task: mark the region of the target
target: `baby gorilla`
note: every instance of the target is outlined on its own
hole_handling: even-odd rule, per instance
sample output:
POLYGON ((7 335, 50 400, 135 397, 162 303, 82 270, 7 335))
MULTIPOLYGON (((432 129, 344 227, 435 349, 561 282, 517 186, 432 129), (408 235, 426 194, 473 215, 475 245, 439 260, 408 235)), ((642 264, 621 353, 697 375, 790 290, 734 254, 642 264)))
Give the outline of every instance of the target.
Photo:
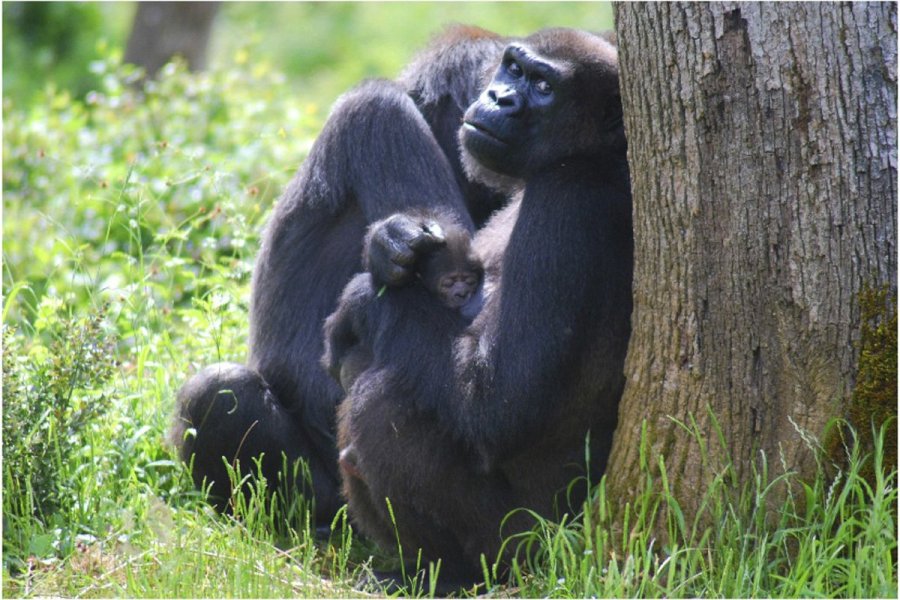
MULTIPOLYGON (((377 299, 383 291, 375 289, 369 273, 359 273, 345 287, 336 309, 326 320, 324 328, 325 348, 322 364, 347 393, 359 374, 371 365, 378 318, 377 299)), ((469 232, 452 220, 433 226, 437 237, 443 238, 444 244, 421 260, 416 268, 418 279, 426 290, 448 308, 456 310, 469 321, 479 312, 483 301, 480 284, 483 276, 483 265, 472 248, 469 232)))
POLYGON ((482 264, 471 248, 469 235, 466 230, 456 225, 444 229, 445 245, 429 255, 421 261, 418 271, 418 276, 427 290, 439 299, 448 308, 461 309, 462 315, 473 318, 481 304, 475 296, 482 278, 483 272, 482 264), (472 306, 466 305, 473 299, 472 306))
MULTIPOLYGON (((377 302, 380 292, 375 289, 368 273, 361 273, 354 277, 345 288, 336 310, 325 322, 325 353, 322 360, 323 365, 349 396, 355 380, 373 364, 376 340, 391 339, 380 333, 382 321, 377 302)), ((444 239, 443 245, 419 261, 415 271, 422 286, 445 307, 462 317, 461 325, 469 323, 480 310, 482 303, 481 285, 484 267, 472 248, 469 231, 449 220, 433 227, 433 234, 444 239)), ((339 464, 345 480, 349 477, 365 480, 359 470, 352 440, 339 439, 339 464)))

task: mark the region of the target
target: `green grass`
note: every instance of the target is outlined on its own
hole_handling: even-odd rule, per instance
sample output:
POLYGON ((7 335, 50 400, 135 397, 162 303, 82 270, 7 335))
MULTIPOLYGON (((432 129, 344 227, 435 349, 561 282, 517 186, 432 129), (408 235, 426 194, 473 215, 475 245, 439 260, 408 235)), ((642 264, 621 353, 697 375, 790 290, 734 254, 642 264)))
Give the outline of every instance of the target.
MULTIPOLYGON (((297 501, 273 503, 257 484, 249 498, 236 498, 233 518, 211 512, 165 441, 176 391, 189 371, 216 360, 245 360, 250 271, 265 217, 320 128, 325 112, 312 98, 291 93, 283 76, 263 65, 237 61, 197 76, 174 66, 141 97, 126 84, 133 75, 112 52, 93 67, 104 85, 83 102, 52 88, 28 106, 6 106, 3 139, 3 594, 9 596, 167 597, 230 596, 364 596, 355 586, 368 570, 396 564, 392 548, 379 552, 352 532, 342 513, 329 542, 312 538, 307 507, 297 501)), ((602 480, 584 512, 559 525, 537 519, 534 532, 508 540, 519 549, 523 564, 502 578, 484 561, 492 595, 572 597, 606 596, 687 597, 884 597, 896 595, 896 472, 885 473, 883 432, 872 454, 864 456, 849 442, 847 465, 835 473, 826 463, 812 482, 763 462, 748 485, 740 485, 728 469, 717 475, 698 514, 686 514, 667 490, 665 464, 644 462, 644 492, 629 500, 624 523, 616 520, 602 480), (653 538, 654 524, 661 524, 667 540, 653 538), (873 482, 860 475, 868 464, 877 475, 873 482)))
MULTIPOLYGON (((875 454, 861 457, 855 440, 848 444, 846 469, 835 472, 823 463, 813 481, 804 481, 789 471, 775 476, 763 457, 748 483, 740 484, 729 467, 717 474, 711 487, 703 492, 700 510, 689 516, 669 491, 664 461, 656 465, 643 464, 644 491, 629 501, 622 522, 612 521, 613 510, 602 481, 595 490, 590 509, 570 523, 556 524, 539 519, 537 530, 521 536, 520 545, 536 547, 524 573, 515 572, 514 579, 522 596, 589 597, 896 597, 897 589, 897 506, 896 471, 884 476, 885 426, 875 434, 875 454), (874 482, 867 481, 864 472, 870 465, 880 474, 874 482), (661 539, 653 536, 663 530, 661 539)), ((706 451, 703 439, 693 430, 697 453, 706 451)))

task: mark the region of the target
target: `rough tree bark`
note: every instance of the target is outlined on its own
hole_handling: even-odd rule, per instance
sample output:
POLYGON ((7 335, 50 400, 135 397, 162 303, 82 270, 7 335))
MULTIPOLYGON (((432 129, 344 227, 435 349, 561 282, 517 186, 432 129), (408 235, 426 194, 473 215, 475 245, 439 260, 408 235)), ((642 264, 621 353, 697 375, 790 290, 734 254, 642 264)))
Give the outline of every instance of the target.
POLYGON ((220 2, 139 2, 126 49, 125 62, 136 64, 143 67, 149 76, 153 75, 174 56, 179 55, 183 57, 191 70, 203 70, 206 66, 206 56, 214 19, 220 6, 220 2))
POLYGON ((723 465, 723 452, 713 456, 713 464, 701 465, 698 447, 670 417, 686 422, 692 413, 712 449, 717 438, 710 412, 718 422, 738 475, 744 478, 762 449, 771 464, 810 473, 812 456, 796 428, 820 437, 828 419, 845 414, 855 379, 860 321, 857 293, 866 286, 888 285, 896 291, 897 263, 897 121, 897 5, 893 3, 624 3, 616 6, 616 24, 634 200, 635 266, 633 333, 626 365, 627 383, 609 470, 610 495, 629 500, 638 481, 641 424, 646 419, 652 466, 662 456, 683 505, 694 507, 712 472, 723 465))

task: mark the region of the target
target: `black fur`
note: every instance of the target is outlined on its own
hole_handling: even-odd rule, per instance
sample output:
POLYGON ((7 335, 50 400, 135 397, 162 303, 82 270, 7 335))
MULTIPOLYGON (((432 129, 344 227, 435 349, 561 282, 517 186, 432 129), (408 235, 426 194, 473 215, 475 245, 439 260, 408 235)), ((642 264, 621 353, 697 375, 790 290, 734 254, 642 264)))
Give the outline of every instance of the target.
MULTIPOLYGON (((623 382, 622 369, 630 327, 632 256, 631 205, 614 47, 592 35, 566 30, 546 30, 523 40, 506 40, 480 30, 457 28, 445 33, 400 79, 405 85, 384 81, 367 82, 338 101, 310 155, 273 214, 254 273, 249 366, 215 365, 196 374, 180 391, 176 440, 193 426, 198 436, 181 445, 182 457, 195 459, 194 478, 215 480, 214 493, 229 493, 221 482, 222 456, 246 463, 258 453, 308 459, 321 525, 339 506, 338 444, 353 445, 355 475, 344 481, 352 518, 365 533, 391 548, 397 545, 384 499, 390 497, 404 551, 443 561, 442 573, 456 581, 471 581, 480 574, 479 554, 494 558, 501 545, 500 521, 509 510, 523 506, 552 517, 562 490, 584 470, 584 438, 590 431, 591 475, 595 481, 605 468, 623 382), (473 321, 435 301, 422 286, 411 284, 419 260, 440 245, 428 223, 447 213, 469 230, 481 227, 473 243, 485 266, 484 305, 473 321), (539 102, 521 98, 526 111, 513 114, 497 102, 499 95, 532 95, 531 80, 484 76, 500 64, 508 41, 529 70, 533 59, 551 65, 557 100, 538 110, 539 102), (340 408, 341 440, 335 441, 335 410, 344 393, 321 366, 323 321, 336 308, 346 308, 355 301, 363 304, 343 351, 329 366, 350 390, 340 408), (506 147, 492 150, 468 130, 503 132, 506 147), (337 304, 342 288, 363 265, 371 273, 354 278, 337 304), (482 227, 484 220, 511 196, 514 201, 482 227), (353 328, 370 336, 361 345, 353 328), (374 290, 391 286, 380 298, 374 290)), ((528 526, 521 512, 507 523, 505 534, 528 526)), ((276 477, 274 461, 265 465, 267 477, 276 477)), ((572 498, 576 505, 585 492, 582 486, 572 498)))
MULTIPOLYGON (((470 233, 449 214, 434 214, 428 220, 429 234, 434 236, 435 250, 420 256, 420 260, 414 265, 415 281, 431 294, 432 298, 447 309, 457 311, 463 318, 459 323, 469 324, 482 308, 483 298, 480 288, 483 275, 483 267, 472 247, 470 233), (441 283, 448 277, 455 281, 450 289, 441 288, 441 283)), ((343 291, 336 310, 326 319, 324 328, 325 350, 321 365, 348 392, 356 378, 372 365, 375 340, 375 329, 384 320, 379 315, 378 298, 381 294, 380 289, 375 289, 370 276, 364 273, 353 278, 343 291)), ((348 444, 338 444, 342 452, 348 444)), ((418 310, 415 305, 408 310, 418 310)))
MULTIPOLYGON (((500 522, 508 512, 523 506, 550 518, 585 498, 586 486, 566 487, 580 475, 597 482, 605 467, 617 418, 617 405, 624 384, 623 365, 630 329, 632 261, 631 200, 614 47, 594 36, 566 30, 551 30, 511 44, 491 85, 465 113, 466 125, 459 135, 472 161, 490 165, 492 172, 524 181, 523 196, 475 235, 475 246, 487 268, 483 308, 469 328, 442 318, 432 303, 414 297, 416 286, 403 287, 421 252, 422 215, 395 215, 371 227, 364 252, 372 274, 359 277, 368 287, 391 286, 368 315, 366 325, 373 334, 372 368, 359 374, 340 410, 340 442, 354 447, 354 476, 344 478, 351 516, 362 530, 392 548, 396 544, 384 498, 391 500, 402 547, 432 560, 442 558, 444 571, 459 581, 478 578, 480 553, 495 560, 501 541, 500 522), (551 78, 554 92, 549 102, 533 96, 536 79, 551 78), (590 444, 590 473, 585 470, 585 438, 590 444), (510 75, 508 60, 520 62, 510 75)), ((506 522, 505 536, 529 525, 522 512, 506 522)))
POLYGON ((500 53, 504 42, 496 35, 469 28, 450 29, 427 53, 441 54, 440 60, 423 60, 402 78, 402 83, 380 80, 367 81, 338 100, 308 157, 278 202, 265 233, 253 276, 250 322, 250 356, 247 366, 231 364, 212 365, 198 372, 180 389, 172 438, 185 462, 193 461, 193 476, 197 484, 214 482, 212 492, 221 507, 230 493, 222 460, 237 461, 246 468, 259 453, 265 453, 264 475, 271 481, 277 480, 282 451, 291 459, 303 457, 310 463, 319 524, 328 524, 341 504, 335 440, 336 406, 343 396, 342 388, 319 366, 323 350, 322 325, 351 276, 362 269, 360 254, 367 225, 394 213, 423 206, 454 215, 457 222, 470 231, 493 211, 505 196, 480 185, 465 183, 455 137, 464 110, 480 90, 484 70, 500 53))

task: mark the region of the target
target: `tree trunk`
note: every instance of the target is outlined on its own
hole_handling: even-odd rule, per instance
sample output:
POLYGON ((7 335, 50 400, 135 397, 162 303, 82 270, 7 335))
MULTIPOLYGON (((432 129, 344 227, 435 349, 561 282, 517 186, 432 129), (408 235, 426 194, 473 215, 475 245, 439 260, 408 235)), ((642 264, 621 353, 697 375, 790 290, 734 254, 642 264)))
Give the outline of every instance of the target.
POLYGON ((847 414, 856 376, 860 323, 859 292, 869 286, 897 286, 896 198, 897 15, 895 3, 727 3, 622 3, 615 7, 622 89, 633 188, 635 253, 633 332, 626 364, 627 383, 608 473, 610 496, 629 501, 639 481, 639 449, 642 423, 646 420, 651 466, 662 458, 683 508, 693 509, 713 474, 729 459, 743 481, 763 450, 769 463, 808 474, 815 465, 806 438, 821 436, 829 419, 847 414), (688 423, 692 414, 713 455, 704 465, 697 445, 673 419, 688 423), (719 448, 716 422, 726 447, 719 448))
POLYGON ((153 75, 175 55, 183 56, 191 70, 203 70, 206 66, 206 55, 213 22, 219 8, 220 2, 139 2, 135 16, 125 55, 125 61, 144 67, 149 76, 153 75))

